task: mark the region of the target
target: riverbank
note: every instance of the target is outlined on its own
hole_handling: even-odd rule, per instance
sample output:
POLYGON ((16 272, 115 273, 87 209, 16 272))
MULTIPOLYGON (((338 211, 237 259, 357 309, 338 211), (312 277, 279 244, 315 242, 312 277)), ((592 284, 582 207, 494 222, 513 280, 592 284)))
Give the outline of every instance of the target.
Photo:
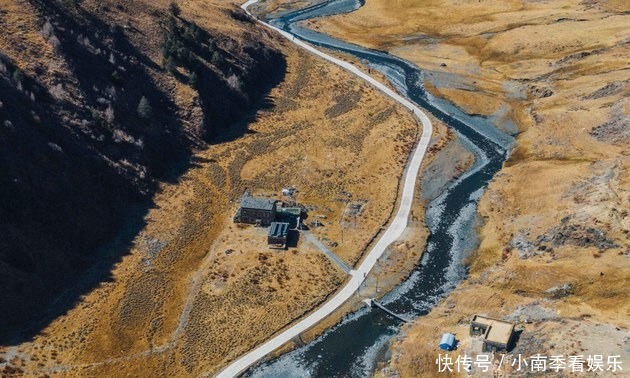
MULTIPOLYGON (((275 25, 293 32, 318 46, 331 47, 359 58, 373 70, 380 70, 400 91, 419 103, 428 106, 460 133, 462 140, 476 154, 477 160, 471 170, 447 187, 433 202, 433 214, 428 218, 432 219, 433 242, 426 248, 432 252, 409 280, 387 299, 388 303, 413 316, 426 305, 429 309, 434 300, 450 290, 463 274, 456 257, 466 254, 470 249, 458 241, 470 236, 474 222, 475 203, 479 193, 499 167, 505 156, 489 138, 495 138, 509 142, 509 137, 491 131, 483 118, 458 114, 456 119, 451 113, 457 109, 442 110, 449 105, 443 102, 427 101, 423 89, 417 86, 418 71, 407 63, 378 52, 362 50, 331 39, 324 35, 312 33, 296 26, 294 20, 317 17, 332 12, 347 12, 357 6, 355 2, 329 2, 323 7, 314 7, 294 13, 283 13, 280 18, 270 21, 275 25), (472 125, 483 127, 488 136, 476 134, 469 129, 472 125)), ((377 350, 391 335, 392 330, 387 321, 381 322, 375 312, 363 310, 353 314, 313 342, 256 369, 253 376, 275 376, 285 374, 294 374, 298 371, 309 371, 309 375, 343 375, 361 369, 369 374, 377 350), (355 366, 362 359, 362 367, 355 366)))
MULTIPOLYGON (((216 371, 227 362, 262 342, 320 304, 343 283, 346 277, 319 252, 301 241, 287 252, 270 253, 264 242, 265 234, 251 228, 240 229, 231 222, 238 199, 245 189, 279 197, 283 186, 294 185, 299 189, 298 201, 313 207, 312 215, 325 214, 324 226, 311 232, 337 243, 336 252, 349 263, 359 259, 366 244, 387 220, 396 201, 398 183, 408 156, 418 136, 418 124, 408 113, 367 85, 340 69, 301 51, 270 33, 267 41, 286 53, 287 72, 283 82, 270 93, 268 107, 257 113, 242 137, 213 145, 196 153, 193 167, 176 182, 163 184, 146 219, 147 224, 135 238, 131 252, 111 270, 111 279, 83 297, 67 314, 58 318, 33 340, 1 350, 0 367, 28 376, 48 374, 61 377, 94 376, 146 375, 191 376, 207 371, 216 371), (338 222, 347 204, 347 193, 366 202, 364 213, 347 226, 338 222)), ((214 20, 199 3, 181 4, 184 17, 194 16, 199 25, 214 20)), ((247 22, 234 21, 225 28, 259 27, 247 22)), ((233 11, 214 4, 223 12, 233 11)))
POLYGON ((628 361, 629 266, 628 252, 630 225, 625 211, 630 202, 628 101, 627 42, 628 7, 620 2, 555 2, 551 3, 489 2, 464 4, 447 1, 426 2, 421 8, 412 1, 371 1, 357 12, 309 22, 308 26, 358 44, 389 51, 414 62, 426 71, 425 84, 435 95, 449 99, 470 113, 488 115, 507 131, 519 132, 515 150, 480 202, 479 211, 483 221, 480 246, 470 262, 470 277, 425 317, 406 329, 404 339, 395 343, 391 368, 403 376, 436 373, 436 342, 442 332, 456 332, 462 341, 461 352, 479 353, 468 341, 466 325, 471 315, 480 313, 514 320, 524 332, 513 354, 618 354, 628 361), (615 340, 606 346, 600 340, 615 340))

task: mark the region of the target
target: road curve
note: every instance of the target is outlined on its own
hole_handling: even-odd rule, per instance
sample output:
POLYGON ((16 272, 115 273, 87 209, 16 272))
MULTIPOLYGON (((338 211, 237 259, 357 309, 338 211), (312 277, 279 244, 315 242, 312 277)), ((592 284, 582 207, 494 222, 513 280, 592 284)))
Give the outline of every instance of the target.
MULTIPOLYGON (((300 47, 322 58, 343 68, 367 82, 411 111, 422 124, 423 130, 419 141, 411 156, 406 169, 403 185, 403 189, 398 210, 387 228, 378 241, 367 254, 357 269, 352 271, 350 279, 341 290, 316 310, 295 324, 269 340, 235 360, 216 376, 220 378, 228 378, 235 377, 260 360, 292 339, 313 326, 328 316, 350 298, 358 289, 379 258, 390 244, 398 239, 406 228, 413 201, 414 192, 420 166, 430 142, 432 131, 432 125, 428 116, 413 103, 348 62, 333 57, 294 37, 290 34, 265 22, 258 20, 264 26, 275 31, 300 47)), ((244 11, 251 15, 247 8, 260 0, 250 0, 241 6, 244 11)))

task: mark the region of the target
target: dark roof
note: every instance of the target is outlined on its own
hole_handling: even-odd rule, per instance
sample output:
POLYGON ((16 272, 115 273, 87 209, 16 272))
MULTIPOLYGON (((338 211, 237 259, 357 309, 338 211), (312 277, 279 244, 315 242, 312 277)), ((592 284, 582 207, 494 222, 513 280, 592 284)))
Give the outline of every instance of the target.
POLYGON ((288 233, 289 223, 277 222, 272 222, 270 226, 269 232, 268 236, 273 237, 286 237, 288 233))
POLYGON ((273 199, 258 197, 253 197, 248 195, 244 195, 241 199, 240 204, 241 208, 255 209, 262 210, 267 210, 271 211, 276 201, 273 199))

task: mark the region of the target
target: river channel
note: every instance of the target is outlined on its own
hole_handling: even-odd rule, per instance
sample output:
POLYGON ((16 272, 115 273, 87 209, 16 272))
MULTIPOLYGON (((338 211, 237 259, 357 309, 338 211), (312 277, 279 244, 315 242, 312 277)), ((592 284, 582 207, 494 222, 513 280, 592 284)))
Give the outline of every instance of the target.
MULTIPOLYGON (((381 302, 392 311, 409 319, 415 319, 424 315, 465 278, 467 271, 461 260, 477 248, 477 203, 491 179, 500 169, 513 143, 513 137, 502 131, 511 125, 497 125, 493 119, 468 115, 451 103, 431 95, 423 88, 425 73, 413 64, 384 52, 367 49, 300 26, 300 21, 354 11, 364 4, 358 0, 329 0, 304 9, 265 16, 267 22, 321 48, 355 56, 371 68, 384 74, 399 92, 429 112, 457 133, 459 140, 475 157, 475 162, 468 171, 452 182, 435 198, 430 201, 426 213, 426 222, 430 230, 425 252, 420 263, 405 281, 384 296, 381 302)), ((401 323, 378 309, 365 307, 347 316, 338 324, 311 342, 275 359, 252 367, 245 375, 252 377, 371 377, 378 362, 389 359, 389 344, 399 333, 401 323)))

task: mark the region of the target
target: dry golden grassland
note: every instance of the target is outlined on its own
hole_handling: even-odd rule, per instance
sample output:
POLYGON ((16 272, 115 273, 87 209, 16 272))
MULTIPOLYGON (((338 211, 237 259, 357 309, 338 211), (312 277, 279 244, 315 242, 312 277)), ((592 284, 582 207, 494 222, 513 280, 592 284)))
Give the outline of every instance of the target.
MULTIPOLYGON (((287 43, 276 42, 285 51, 288 67, 285 81, 270 94, 271 108, 258 113, 245 136, 200 150, 193 158, 195 165, 175 183, 163 185, 130 254, 113 269, 111 281, 102 283, 64 316, 55 320, 34 340, 2 351, 12 356, 10 363, 30 375, 47 374, 58 376, 146 376, 189 376, 217 369, 280 330, 321 303, 345 281, 344 273, 303 239, 287 251, 278 252, 267 249, 265 230, 231 223, 240 196, 246 188, 258 194, 278 196, 282 186, 293 185, 299 189, 298 201, 313 208, 310 216, 324 215, 323 227, 311 230, 315 235, 339 243, 333 250, 351 266, 359 260, 365 247, 387 222, 396 200, 398 184, 408 155, 418 136, 419 126, 407 112, 342 70, 296 50, 287 43), (341 220, 347 201, 362 201, 363 210, 357 218, 341 220)), ((423 244, 416 239, 415 245, 398 245, 384 268, 417 261, 423 244)), ((183 12, 201 24, 213 21, 202 16, 212 5, 190 2, 182 4, 183 12)), ((452 137, 441 127, 433 151, 439 150, 452 137)), ((190 101, 186 88, 177 88, 181 102, 190 101)), ((424 233, 421 215, 414 218, 416 228, 424 233)))
POLYGON ((405 330, 406 338, 396 343, 391 367, 404 376, 426 376, 436 371, 437 341, 442 332, 455 331, 463 343, 461 350, 476 354, 481 347, 467 338, 468 317, 478 313, 513 319, 525 330, 514 353, 581 354, 620 354, 629 361, 628 347, 630 304, 630 261, 628 257, 630 241, 630 177, 627 170, 630 164, 629 86, 630 33, 627 1, 559 1, 549 2, 503 1, 464 2, 458 1, 370 0, 355 13, 310 22, 309 26, 366 46, 383 49, 417 63, 426 73, 426 87, 472 114, 491 115, 501 127, 504 121, 514 120, 520 132, 512 156, 490 185, 478 208, 484 222, 480 230, 482 242, 477 254, 470 259, 470 277, 429 314, 405 330), (557 295, 557 288, 568 283, 570 290, 557 295))

